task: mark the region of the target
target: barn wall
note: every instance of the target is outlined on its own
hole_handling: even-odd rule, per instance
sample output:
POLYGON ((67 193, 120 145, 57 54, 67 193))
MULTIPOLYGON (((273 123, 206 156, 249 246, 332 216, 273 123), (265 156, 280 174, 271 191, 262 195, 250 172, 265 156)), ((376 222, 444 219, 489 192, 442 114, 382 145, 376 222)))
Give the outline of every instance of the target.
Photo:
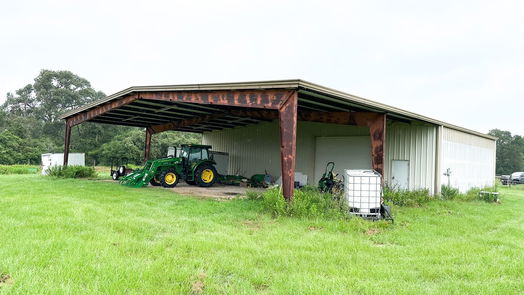
POLYGON ((437 126, 418 123, 412 123, 410 124, 398 122, 389 122, 386 129, 385 176, 387 183, 392 184, 393 182, 391 178, 392 174, 392 160, 404 160, 409 161, 409 190, 428 188, 431 193, 436 193, 435 178, 437 126))
MULTIPOLYGON (((237 173, 249 177, 254 174, 263 173, 265 169, 269 174, 278 177, 281 175, 280 156, 280 141, 278 123, 275 121, 243 127, 240 127, 203 133, 203 143, 208 144, 213 146, 213 150, 217 151, 228 152, 230 160, 229 169, 230 173, 237 173)), ((363 127, 298 121, 297 129, 297 152, 296 171, 308 175, 308 183, 314 185, 316 137, 369 136, 369 128, 363 127)))
MULTIPOLYGON (((462 192, 465 192, 471 188, 476 187, 480 187, 493 186, 495 181, 496 141, 444 127, 442 129, 442 158, 440 172, 442 175, 448 168, 451 170, 450 185, 457 188, 462 192)), ((441 184, 448 184, 448 177, 441 175, 441 184)))

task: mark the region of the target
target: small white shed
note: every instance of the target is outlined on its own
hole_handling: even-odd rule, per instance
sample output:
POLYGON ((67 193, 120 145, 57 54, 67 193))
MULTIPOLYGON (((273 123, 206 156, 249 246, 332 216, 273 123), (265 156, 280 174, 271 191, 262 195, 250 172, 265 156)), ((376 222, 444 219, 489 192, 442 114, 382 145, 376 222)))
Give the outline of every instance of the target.
MULTIPOLYGON (((64 153, 47 153, 41 155, 42 169, 42 173, 44 176, 47 172, 47 169, 53 166, 63 165, 64 157, 64 153)), ((85 166, 85 153, 70 153, 68 160, 68 165, 85 166)))

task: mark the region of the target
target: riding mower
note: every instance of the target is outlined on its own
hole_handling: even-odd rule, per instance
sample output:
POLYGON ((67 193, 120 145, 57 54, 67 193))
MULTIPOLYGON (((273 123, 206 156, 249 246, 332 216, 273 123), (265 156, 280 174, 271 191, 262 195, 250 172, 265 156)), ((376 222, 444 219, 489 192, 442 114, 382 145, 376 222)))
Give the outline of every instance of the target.
POLYGON ((326 166, 325 171, 321 179, 319 180, 318 185, 320 191, 325 193, 336 194, 342 193, 343 189, 343 180, 338 179, 338 174, 333 173, 334 168, 335 166, 334 162, 328 162, 326 166))
POLYGON ((210 156, 209 150, 212 146, 204 145, 181 145, 180 153, 178 157, 170 157, 154 160, 148 160, 142 169, 137 170, 121 179, 122 184, 134 187, 142 187, 150 184, 154 186, 162 186, 168 188, 174 187, 182 180, 191 185, 197 185, 203 187, 208 187, 213 185, 218 179, 218 174, 215 167, 216 163, 210 156))
POLYGON ((110 175, 114 181, 118 180, 121 177, 129 174, 133 172, 133 169, 131 169, 127 167, 128 159, 126 158, 112 158, 111 160, 110 175))

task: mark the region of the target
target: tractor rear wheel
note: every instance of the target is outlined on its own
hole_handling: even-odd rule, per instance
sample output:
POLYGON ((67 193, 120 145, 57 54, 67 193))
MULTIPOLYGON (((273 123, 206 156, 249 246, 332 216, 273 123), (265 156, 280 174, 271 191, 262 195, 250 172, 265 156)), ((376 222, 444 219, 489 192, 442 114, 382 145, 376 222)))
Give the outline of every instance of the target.
POLYGON ((195 172, 195 180, 197 184, 201 187, 209 187, 213 185, 216 181, 218 175, 216 170, 212 165, 208 165, 204 164, 197 168, 195 172))
POLYGON ((120 175, 118 171, 113 171, 112 174, 112 179, 115 180, 115 181, 119 179, 120 175))
POLYGON ((175 169, 171 168, 161 173, 160 178, 160 183, 163 187, 170 188, 174 187, 178 184, 179 180, 179 175, 177 174, 175 169))

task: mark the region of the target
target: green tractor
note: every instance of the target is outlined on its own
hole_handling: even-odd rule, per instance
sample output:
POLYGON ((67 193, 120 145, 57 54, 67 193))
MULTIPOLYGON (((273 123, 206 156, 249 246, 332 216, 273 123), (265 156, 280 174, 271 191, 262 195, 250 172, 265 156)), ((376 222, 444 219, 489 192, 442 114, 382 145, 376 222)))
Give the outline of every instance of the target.
POLYGON ((121 178, 121 183, 133 187, 142 187, 150 184, 154 186, 162 186, 167 188, 171 188, 176 186, 180 180, 184 180, 191 185, 197 185, 203 187, 210 187, 218 180, 218 174, 215 167, 216 163, 210 156, 211 145, 181 145, 178 156, 146 161, 144 167, 128 175, 121 178))

